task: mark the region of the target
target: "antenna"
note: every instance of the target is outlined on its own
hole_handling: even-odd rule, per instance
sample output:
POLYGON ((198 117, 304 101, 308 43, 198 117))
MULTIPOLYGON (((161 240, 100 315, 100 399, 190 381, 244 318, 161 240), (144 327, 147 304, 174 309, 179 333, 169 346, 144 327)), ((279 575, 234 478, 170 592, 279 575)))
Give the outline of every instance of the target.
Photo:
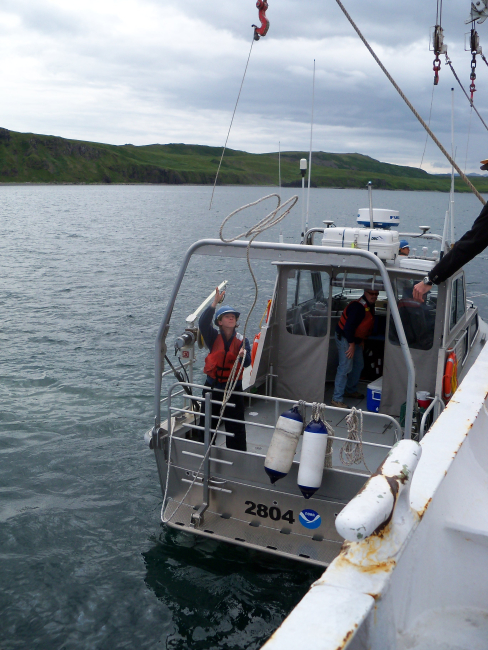
MULTIPOLYGON (((279 199, 281 203, 281 153, 280 140, 279 143, 279 193, 279 199)), ((280 226, 279 243, 283 243, 283 241, 282 222, 280 222, 280 226)))
POLYGON ((302 225, 301 234, 303 239, 305 233, 305 199, 304 182, 305 176, 307 169, 307 161, 305 157, 300 160, 300 170, 302 177, 302 225))
MULTIPOLYGON (((454 221, 454 166, 452 166, 451 171, 451 179, 450 202, 450 220, 451 234, 450 238, 451 242, 451 247, 455 244, 454 221)), ((453 159, 455 159, 454 138, 454 88, 451 88, 451 154, 453 159)))
POLYGON ((372 182, 368 180, 367 188, 368 186, 369 204, 369 210, 370 228, 373 229, 374 227, 373 207, 372 196, 372 182))
POLYGON ((314 107, 315 79, 315 60, 314 58, 313 75, 313 84, 312 107, 311 123, 310 140, 309 163, 308 177, 307 204, 306 218, 305 227, 305 231, 308 230, 309 207, 310 199, 310 187, 311 177, 312 155, 312 143, 313 129, 314 107))

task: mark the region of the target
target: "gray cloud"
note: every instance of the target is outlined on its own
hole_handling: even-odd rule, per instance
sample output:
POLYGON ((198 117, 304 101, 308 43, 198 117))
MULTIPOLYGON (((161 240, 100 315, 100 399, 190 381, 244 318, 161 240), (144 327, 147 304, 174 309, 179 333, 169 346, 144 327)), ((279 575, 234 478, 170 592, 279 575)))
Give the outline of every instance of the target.
MULTIPOLYGON (((84 4, 73 0, 68 10, 62 0, 4 0, 0 8, 0 52, 9 62, 2 81, 6 102, 2 103, 0 124, 13 130, 56 133, 63 136, 121 144, 177 141, 223 145, 251 43, 253 22, 258 22, 254 0, 218 4, 187 0, 181 7, 166 0, 85 0, 84 4)), ((333 0, 271 1, 268 14, 272 26, 267 37, 255 43, 229 143, 230 147, 259 152, 277 150, 279 140, 285 150, 308 148, 313 62, 316 58, 316 87, 314 148, 329 151, 358 151, 382 160, 419 166, 426 135, 357 37, 333 0)), ((432 54, 428 49, 429 28, 435 21, 435 8, 420 0, 395 4, 381 0, 368 3, 352 0, 345 5, 395 79, 425 119, 429 116, 432 91, 432 54)), ((464 165, 469 134, 468 171, 478 171, 480 159, 488 156, 487 132, 470 110, 468 104, 443 61, 439 86, 435 89, 431 126, 446 147, 450 147, 451 86, 455 85, 456 154, 464 165)), ((445 9, 443 22, 451 59, 466 88, 469 84, 470 55, 463 50, 467 7, 445 9)), ((479 59, 476 102, 487 122, 488 68, 479 59)), ((424 168, 443 170, 449 168, 433 145, 428 144, 424 168)), ((486 25, 479 26, 482 44, 486 34, 486 25)))

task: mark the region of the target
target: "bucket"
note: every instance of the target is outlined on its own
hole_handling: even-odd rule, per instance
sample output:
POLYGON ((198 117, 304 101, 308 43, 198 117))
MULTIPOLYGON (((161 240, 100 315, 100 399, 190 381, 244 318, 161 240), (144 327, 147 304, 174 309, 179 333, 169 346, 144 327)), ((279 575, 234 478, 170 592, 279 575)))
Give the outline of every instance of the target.
POLYGON ((420 407, 426 409, 430 404, 433 398, 431 397, 430 396, 428 391, 418 391, 416 394, 418 405, 420 407))

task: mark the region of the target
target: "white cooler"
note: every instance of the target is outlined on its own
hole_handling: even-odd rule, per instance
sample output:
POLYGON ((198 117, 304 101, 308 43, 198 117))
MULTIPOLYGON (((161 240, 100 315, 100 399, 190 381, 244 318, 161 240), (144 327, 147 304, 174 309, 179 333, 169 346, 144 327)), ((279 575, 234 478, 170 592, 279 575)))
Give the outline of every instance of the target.
POLYGON ((394 260, 397 256, 399 252, 399 237, 398 232, 389 230, 380 229, 358 228, 348 228, 334 227, 324 229, 322 241, 322 245, 326 246, 346 248, 357 248, 363 250, 367 250, 378 256, 381 260, 394 260))

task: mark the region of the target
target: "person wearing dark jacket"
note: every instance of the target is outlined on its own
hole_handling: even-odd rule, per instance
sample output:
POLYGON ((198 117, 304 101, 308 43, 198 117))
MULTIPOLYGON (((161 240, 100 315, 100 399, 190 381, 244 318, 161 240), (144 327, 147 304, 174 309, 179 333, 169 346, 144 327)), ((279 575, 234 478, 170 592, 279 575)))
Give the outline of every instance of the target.
POLYGON ((349 407, 342 401, 344 397, 363 398, 362 394, 357 391, 358 384, 364 364, 363 354, 364 340, 373 333, 375 322, 375 305, 378 295, 378 291, 372 290, 365 290, 361 298, 348 304, 344 310, 335 331, 335 336, 339 359, 339 363, 336 374, 332 402, 333 406, 344 408, 349 407))
MULTIPOLYGON (((486 204, 481 211, 470 230, 465 233, 454 245, 453 247, 428 274, 423 280, 414 286, 413 293, 414 299, 424 302, 423 296, 430 290, 433 284, 437 285, 446 280, 459 270, 463 266, 484 250, 488 245, 488 204, 486 204)), ((480 169, 488 169, 488 161, 480 161, 484 163, 480 169)))
MULTIPOLYGON (((202 392, 203 398, 208 391, 212 391, 212 400, 222 401, 223 392, 236 359, 240 358, 239 366, 237 372, 238 380, 235 387, 235 391, 242 391, 242 375, 243 369, 251 364, 251 354, 249 341, 236 332, 239 312, 229 306, 222 306, 216 311, 217 304, 223 299, 225 292, 220 293, 217 287, 214 301, 201 315, 199 321, 199 328, 206 345, 210 351, 205 360, 204 372, 207 376, 205 386, 210 387, 202 392), (218 327, 218 331, 213 327, 212 320, 218 327)), ((234 393, 229 401, 236 406, 227 406, 222 417, 237 420, 241 422, 224 422, 226 432, 235 436, 226 436, 226 444, 227 448, 246 451, 246 432, 244 422, 244 398, 234 393)), ((212 404, 212 415, 211 428, 214 429, 217 423, 221 408, 220 404, 212 404)), ((200 427, 205 425, 204 403, 201 410, 200 427)), ((203 431, 198 438, 203 442, 203 431)))

